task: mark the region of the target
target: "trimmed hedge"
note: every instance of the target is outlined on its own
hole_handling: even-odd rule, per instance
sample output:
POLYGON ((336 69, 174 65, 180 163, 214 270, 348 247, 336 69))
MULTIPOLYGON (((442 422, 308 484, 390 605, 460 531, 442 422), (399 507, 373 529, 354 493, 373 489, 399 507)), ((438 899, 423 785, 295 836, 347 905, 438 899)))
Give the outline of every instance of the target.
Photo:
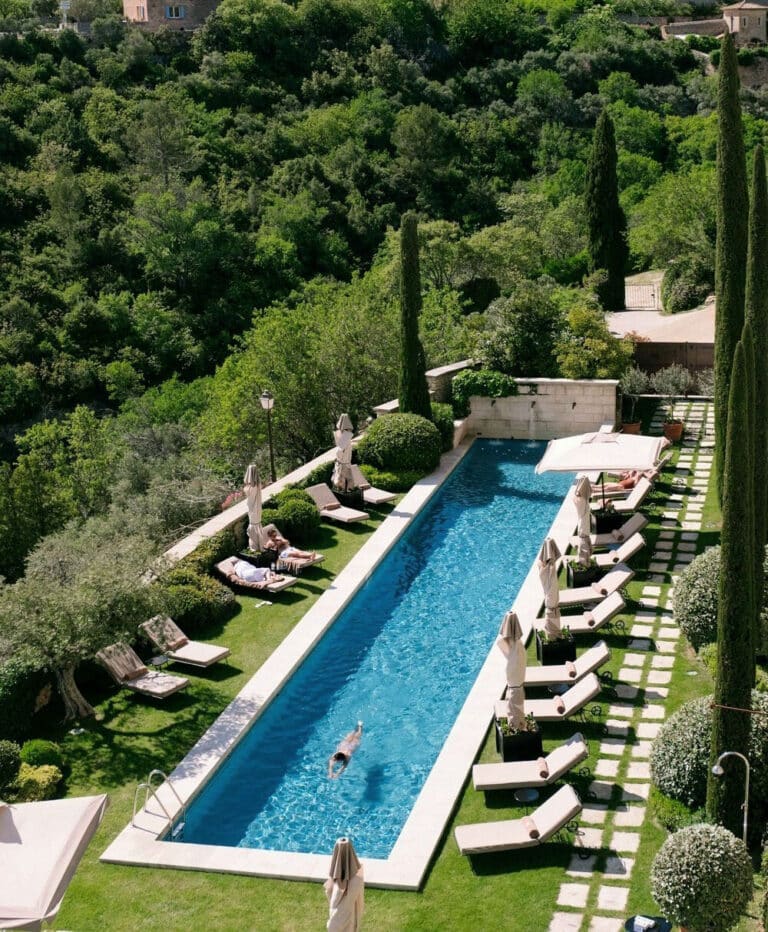
POLYGON ((17 775, 21 762, 20 748, 18 744, 12 741, 4 739, 0 739, 0 789, 9 784, 17 775))
POLYGON ((215 564, 242 549, 246 545, 247 539, 246 533, 247 519, 243 519, 199 544, 193 552, 181 560, 171 572, 175 572, 176 568, 185 570, 190 569, 197 574, 206 575, 211 573, 215 564))
POLYGON ((301 484, 303 488, 323 483, 330 485, 335 462, 332 460, 326 463, 322 463, 313 468, 301 484))
MULTIPOLYGON (((704 644, 714 642, 717 636, 717 615, 720 563, 720 546, 709 549, 695 558, 681 574, 675 587, 673 599, 675 619, 694 648, 698 651, 704 644)), ((761 649, 764 653, 768 646, 768 548, 766 548, 765 573, 761 614, 762 645, 761 649)))
POLYGON ((469 413, 469 400, 472 395, 495 398, 515 396, 519 394, 517 383, 513 377, 500 372, 489 370, 476 370, 466 369, 457 374, 451 384, 453 407, 456 417, 466 417, 469 413))
POLYGON ((357 450, 361 462, 383 470, 398 472, 404 470, 419 471, 423 475, 435 469, 439 462, 441 450, 441 438, 437 427, 430 421, 418 415, 397 413, 379 418, 373 422, 358 445, 357 450))
POLYGON ((14 785, 14 799, 19 802, 28 802, 45 800, 53 798, 56 794, 58 786, 62 778, 62 771, 57 767, 52 765, 32 766, 26 763, 21 763, 14 785))
POLYGON ((753 884, 751 861, 743 842, 720 825, 698 824, 683 829, 668 837, 654 859, 651 872, 651 888, 652 896, 666 916, 678 925, 687 927, 693 932, 722 932, 733 927, 752 898, 753 884))
MULTIPOLYGON (((652 747, 650 761, 652 782, 661 792, 691 808, 704 806, 710 757, 712 722, 712 695, 687 702, 664 723, 652 747)), ((768 805, 768 694, 752 690, 752 708, 767 714, 750 716, 750 750, 749 755, 751 767, 750 802, 762 806, 768 805)))
POLYGON ((164 575, 158 583, 158 596, 162 611, 170 615, 185 632, 198 629, 210 624, 219 624, 229 618, 236 611, 236 599, 234 593, 227 587, 210 576, 196 572, 190 567, 179 565, 164 575))
POLYGON ((451 405, 447 404, 433 402, 431 406, 432 417, 432 421, 439 431, 441 439, 441 452, 447 452, 453 449, 454 425, 453 409, 451 405))
POLYGON ((20 755, 22 762, 34 767, 46 765, 52 765, 63 771, 63 758, 60 746, 52 741, 40 739, 33 739, 27 741, 22 745, 20 755))
POLYGON ((673 832, 690 825, 702 822, 705 818, 705 812, 703 808, 692 810, 682 803, 665 795, 652 785, 649 798, 649 803, 652 814, 661 825, 669 832, 673 832))
POLYGON ((379 470, 372 466, 362 465, 361 470, 373 487, 395 492, 407 492, 424 475, 420 471, 404 470, 397 472, 379 470))
POLYGON ((320 524, 320 517, 317 507, 311 498, 303 489, 295 488, 287 488, 278 493, 274 498, 264 504, 262 519, 263 524, 274 523, 285 537, 294 542, 298 540, 302 542, 312 538, 320 524))

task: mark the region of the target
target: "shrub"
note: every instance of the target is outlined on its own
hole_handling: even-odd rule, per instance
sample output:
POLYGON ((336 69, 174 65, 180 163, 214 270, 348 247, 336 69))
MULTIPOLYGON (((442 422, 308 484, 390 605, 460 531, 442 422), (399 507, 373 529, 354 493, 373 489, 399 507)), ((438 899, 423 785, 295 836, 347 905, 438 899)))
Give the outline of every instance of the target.
POLYGON ((193 630, 212 623, 221 623, 233 614, 236 608, 236 602, 234 594, 231 590, 211 577, 197 573, 188 568, 180 566, 165 574, 160 581, 158 587, 158 598, 161 610, 170 615, 184 631, 193 630))
POLYGON ((63 771, 63 757, 59 745, 54 742, 41 739, 34 739, 26 741, 22 746, 20 754, 22 762, 35 767, 46 765, 52 765, 63 771))
POLYGON ((669 832, 673 832, 689 825, 701 822, 705 817, 705 811, 702 807, 693 811, 682 803, 665 795, 655 787, 651 787, 649 800, 651 811, 659 823, 669 832))
POLYGON ((663 402, 666 408, 666 421, 674 421, 673 410, 673 404, 676 397, 686 395, 693 387, 693 379, 689 371, 679 364, 674 363, 657 371, 651 377, 651 385, 654 391, 663 397, 663 402))
POLYGON ((14 785, 14 799, 19 802, 26 802, 46 800, 54 797, 62 777, 62 772, 58 767, 51 765, 33 766, 23 762, 19 769, 14 785))
POLYGON ((330 484, 334 467, 334 461, 320 464, 313 468, 302 483, 303 487, 311 486, 323 483, 330 484))
POLYGON ((310 539, 320 525, 320 515, 314 502, 304 490, 296 488, 289 488, 283 490, 265 504, 263 515, 264 523, 270 522, 276 524, 285 537, 293 541, 310 539))
POLYGON ((453 409, 456 417, 466 417, 469 413, 469 400, 472 395, 477 396, 494 398, 516 396, 519 392, 516 380, 512 377, 503 373, 489 370, 476 370, 466 369, 461 372, 453 379, 451 387, 452 391, 453 409))
MULTIPOLYGON (((717 616, 720 564, 720 547, 712 547, 694 559, 680 575, 674 591, 674 610, 676 620, 694 648, 699 650, 702 645, 715 641, 717 636, 717 616)), ((763 595, 761 611, 762 651, 765 651, 768 640, 768 547, 766 552, 763 595)))
MULTIPOLYGON (((712 721, 712 695, 687 702, 665 722, 653 743, 650 760, 652 782, 661 792, 691 808, 704 806, 710 756, 712 721)), ((767 713, 750 716, 750 734, 749 757, 751 766, 750 803, 762 806, 768 802, 768 695, 753 689, 752 696, 752 708, 767 713)))
POLYGON ((423 475, 435 469, 440 459, 440 433, 433 423, 418 415, 397 413, 380 418, 374 421, 358 445, 358 452, 361 462, 381 469, 394 471, 407 470, 419 471, 423 475))
POLYGON ((41 690, 50 679, 49 675, 42 671, 35 670, 13 658, 0 666, 0 734, 9 738, 25 738, 29 733, 32 718, 36 710, 37 699, 41 690))
POLYGON ((189 569, 204 576, 211 573, 215 564, 243 548, 246 541, 246 533, 247 519, 242 519, 230 527, 218 533, 199 544, 193 552, 178 562, 177 568, 189 569))
POLYGON ((693 932, 721 932, 734 926, 752 897, 752 865, 743 842, 722 826, 700 824, 684 828, 669 837, 664 843, 654 859, 651 874, 651 894, 665 915, 675 923, 687 927, 693 932))
POLYGON ((447 452, 453 449, 454 429, 454 422, 452 405, 440 403, 432 403, 431 407, 432 415, 432 420, 440 433, 441 441, 441 452, 447 452))
POLYGON ((707 368, 698 371, 695 376, 696 380, 696 391, 703 396, 712 397, 714 393, 714 368, 707 368))
POLYGON ((7 785, 16 777, 21 763, 20 748, 18 744, 12 741, 4 739, 0 739, 0 789, 7 785))
POLYGON ((412 471, 404 470, 396 472, 381 471, 372 466, 364 465, 360 468, 372 486, 394 492, 406 492, 424 475, 419 471, 412 471))
POLYGON ((649 385, 649 377, 646 372, 633 365, 628 368, 621 377, 621 389, 623 397, 628 403, 628 423, 634 422, 635 410, 636 405, 639 395, 648 391, 649 385))
POLYGON ((675 313, 692 309, 703 302, 712 289, 711 271, 706 264, 696 257, 684 257, 672 261, 665 272, 661 287, 661 297, 664 310, 669 313, 675 313))

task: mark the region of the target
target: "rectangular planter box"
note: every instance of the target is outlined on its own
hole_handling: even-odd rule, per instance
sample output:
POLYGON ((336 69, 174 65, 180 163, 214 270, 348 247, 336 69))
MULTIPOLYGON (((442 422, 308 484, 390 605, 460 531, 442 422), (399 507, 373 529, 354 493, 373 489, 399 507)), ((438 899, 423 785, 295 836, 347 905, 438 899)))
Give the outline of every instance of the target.
POLYGON ((364 510, 364 504, 363 491, 360 489, 354 489, 346 492, 333 489, 334 493, 342 505, 360 510, 364 510))
POLYGON ((523 732, 513 735, 503 735, 497 720, 495 723, 496 747, 504 762, 512 761, 535 760, 543 755, 542 739, 540 731, 534 732, 523 732))
POLYGON ((608 512, 593 512, 593 520, 594 534, 608 533, 621 528, 627 518, 627 515, 623 515, 614 511, 608 512))
POLYGON ((560 638, 555 641, 549 642, 542 642, 541 638, 538 632, 536 634, 536 649, 537 659, 544 665, 559 665, 569 661, 573 662, 576 658, 576 647, 574 638, 560 638))
POLYGON ((596 565, 592 565, 582 568, 575 562, 568 562, 566 571, 567 575, 567 585, 570 587, 580 587, 590 585, 597 580, 603 575, 604 571, 596 565))
POLYGON ((278 559, 278 553, 274 550, 266 550, 259 553, 247 551, 238 552, 237 557, 246 562, 250 563, 254 566, 259 567, 269 568, 275 564, 278 559))

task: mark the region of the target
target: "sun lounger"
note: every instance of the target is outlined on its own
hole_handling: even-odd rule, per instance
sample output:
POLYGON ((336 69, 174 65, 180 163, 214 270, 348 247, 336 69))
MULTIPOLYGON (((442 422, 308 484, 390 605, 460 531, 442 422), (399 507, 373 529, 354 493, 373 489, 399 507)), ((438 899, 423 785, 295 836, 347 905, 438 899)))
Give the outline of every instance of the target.
POLYGON ((140 625, 141 629, 159 650, 174 662, 205 668, 229 656, 231 652, 228 648, 188 639, 171 618, 166 615, 157 615, 140 625))
POLYGON ((475 765, 472 771, 473 783, 476 790, 485 791, 500 789, 514 789, 528 787, 543 787, 554 783, 589 756, 589 750, 581 734, 577 732, 563 744, 539 760, 497 763, 483 763, 475 765))
MULTIPOLYGON (((629 497, 639 481, 634 487, 626 489, 617 489, 604 491, 600 483, 595 483, 592 492, 592 496, 595 500, 610 499, 620 499, 629 497)), ((666 453, 652 469, 646 470, 640 478, 648 480, 653 484, 669 461, 672 455, 671 453, 666 453)))
MULTIPOLYGON (((582 634, 595 632, 605 625, 609 625, 612 619, 627 606, 620 592, 615 592, 605 598, 590 610, 578 615, 561 615, 562 626, 567 626, 572 634, 582 634)), ((538 628, 543 629, 544 619, 537 619, 536 624, 538 628)), ((623 629, 623 622, 619 622, 617 626, 623 629)))
POLYGON ((605 641, 601 640, 587 650, 574 661, 563 664, 547 665, 527 667, 524 682, 526 686, 550 685, 564 683, 575 683, 582 679, 588 674, 594 672, 607 662, 611 656, 611 652, 605 641))
MULTIPOLYGON (((638 482, 626 498, 612 499, 606 496, 609 501, 611 506, 614 511, 621 514, 635 512, 640 506, 652 489, 653 483, 648 479, 643 476, 638 482)), ((599 500, 591 503, 592 510, 599 510, 602 506, 602 497, 599 500)))
POLYGON ((460 854, 479 854, 533 847, 545 843, 565 827, 582 809, 581 801, 572 786, 566 784, 539 806, 531 815, 520 819, 462 825, 456 827, 454 833, 460 854))
MULTIPOLYGON (((601 684, 595 673, 590 673, 560 696, 543 699, 525 699, 525 715, 532 715, 538 721, 558 721, 583 712, 587 704, 601 692, 601 684)), ((495 714, 497 719, 506 718, 508 706, 506 699, 499 699, 495 704, 495 714)))
MULTIPOLYGON (((305 557, 291 556, 284 558, 280 558, 267 534, 263 527, 259 536, 259 544, 262 558, 264 558, 264 565, 270 565, 270 559, 279 572, 285 571, 296 576, 305 569, 323 562, 325 558, 323 554, 317 553, 313 556, 305 557)), ((278 536, 285 539, 283 534, 277 529, 278 536)), ((274 527, 273 524, 266 527, 274 527)))
MULTIPOLYGON (((610 532, 590 535, 590 540, 593 547, 597 548, 614 546, 618 543, 622 543, 636 533, 643 531, 648 523, 648 518, 643 514, 639 512, 634 512, 624 523, 620 528, 610 532)), ((571 538, 571 546, 579 546, 579 537, 575 536, 571 538)))
POLYGON ((188 678, 170 674, 157 670, 149 671, 133 649, 126 642, 119 642, 97 652, 96 658, 108 671, 119 685, 144 695, 156 698, 164 698, 186 687, 189 682, 188 678))
POLYGON ((326 484, 322 483, 317 485, 306 488, 306 492, 312 497, 322 517, 342 523, 350 523, 369 519, 368 513, 342 505, 333 492, 326 484))
POLYGON ((397 493, 391 492, 385 490, 372 487, 358 465, 352 465, 350 468, 355 486, 363 491, 363 498, 366 503, 375 506, 393 501, 397 497, 397 493))
POLYGON ((604 553, 599 553, 593 554, 593 558, 598 566, 602 568, 608 568, 627 561, 632 558, 635 554, 645 546, 645 538, 639 533, 635 533, 618 547, 610 550, 604 553))
POLYGON ((560 607, 599 601, 611 593, 616 592, 631 581, 634 575, 633 570, 625 564, 619 563, 602 578, 589 586, 566 589, 561 589, 559 595, 560 607))
POLYGON ((279 575, 270 580, 256 582, 244 580, 235 573, 234 567, 239 558, 229 557, 215 565, 215 569, 233 586, 255 591, 263 592, 276 593, 296 584, 297 579, 289 575, 279 575))

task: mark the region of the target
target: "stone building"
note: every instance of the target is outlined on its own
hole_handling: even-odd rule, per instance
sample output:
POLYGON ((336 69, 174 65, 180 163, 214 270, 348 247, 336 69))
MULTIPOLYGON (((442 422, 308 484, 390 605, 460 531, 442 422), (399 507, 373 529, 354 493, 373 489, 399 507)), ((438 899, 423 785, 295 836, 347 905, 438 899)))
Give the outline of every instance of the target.
POLYGON ((200 26, 218 5, 219 0, 175 0, 175 2, 163 2, 163 0, 123 0, 123 16, 128 22, 143 26, 152 31, 162 26, 177 30, 193 30, 200 26))
POLYGON ((670 22, 662 27, 662 35, 666 38, 671 37, 682 38, 688 35, 697 35, 719 37, 726 32, 731 32, 737 45, 746 45, 752 42, 759 43, 766 43, 766 18, 768 14, 768 3, 759 3, 752 0, 740 0, 742 1, 722 8, 722 17, 714 19, 670 22))

